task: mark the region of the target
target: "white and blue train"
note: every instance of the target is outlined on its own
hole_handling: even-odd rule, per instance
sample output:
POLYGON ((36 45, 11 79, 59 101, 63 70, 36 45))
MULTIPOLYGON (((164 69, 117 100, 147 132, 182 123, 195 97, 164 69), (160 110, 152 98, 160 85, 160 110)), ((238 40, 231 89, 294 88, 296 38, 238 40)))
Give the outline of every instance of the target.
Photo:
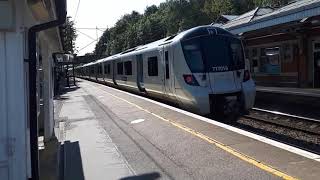
POLYGON ((211 26, 199 26, 186 31, 182 32, 175 36, 168 37, 145 45, 136 47, 123 52, 76 68, 77 76, 97 81, 142 93, 148 96, 176 103, 181 107, 202 115, 213 114, 223 114, 238 113, 243 110, 246 111, 253 107, 255 99, 256 90, 254 81, 251 79, 247 63, 245 59, 243 47, 241 40, 236 36, 222 29, 211 26))

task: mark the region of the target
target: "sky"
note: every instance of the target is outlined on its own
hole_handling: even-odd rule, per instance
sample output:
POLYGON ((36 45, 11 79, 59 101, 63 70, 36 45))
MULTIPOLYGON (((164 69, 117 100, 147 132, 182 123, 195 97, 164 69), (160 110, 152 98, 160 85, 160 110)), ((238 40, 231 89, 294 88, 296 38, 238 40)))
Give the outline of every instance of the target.
POLYGON ((77 55, 83 55, 89 53, 93 51, 98 38, 102 35, 104 29, 112 27, 124 14, 130 13, 134 10, 140 12, 138 13, 143 13, 146 7, 154 4, 158 6, 161 2, 165 2, 165 0, 67 0, 67 8, 68 14, 75 23, 75 28, 76 26, 78 36, 76 41, 77 55))

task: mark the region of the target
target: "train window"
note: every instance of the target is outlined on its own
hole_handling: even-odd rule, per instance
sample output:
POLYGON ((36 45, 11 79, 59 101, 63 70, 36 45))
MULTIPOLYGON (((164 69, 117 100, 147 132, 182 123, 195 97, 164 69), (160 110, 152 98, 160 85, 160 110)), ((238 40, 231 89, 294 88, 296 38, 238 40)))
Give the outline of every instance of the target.
POLYGON ((119 62, 118 64, 117 62, 117 74, 122 75, 123 73, 123 62, 119 62))
POLYGON ((166 74, 166 79, 169 79, 169 55, 168 51, 165 51, 165 60, 166 74))
POLYGON ((124 62, 125 75, 132 75, 132 62, 131 61, 128 61, 124 62))
POLYGON ((98 74, 102 74, 102 65, 98 64, 98 74))
POLYGON ((105 64, 104 67, 104 73, 106 74, 110 74, 110 64, 105 64))
POLYGON ((239 69, 244 68, 244 63, 245 65, 243 50, 242 45, 240 40, 236 39, 232 39, 228 42, 230 43, 229 45, 231 52, 231 60, 233 63, 236 69, 239 69))
POLYGON ((210 71, 223 71, 243 69, 244 67, 244 58, 242 46, 241 41, 237 39, 223 36, 214 36, 216 37, 205 38, 201 41, 203 42, 202 47, 203 47, 206 58, 206 64, 209 69, 207 70, 210 71), (224 67, 222 68, 217 68, 219 67, 224 67))
POLYGON ((90 68, 90 74, 94 74, 94 67, 92 65, 90 68))
POLYGON ((191 39, 193 40, 189 40, 183 43, 183 50, 186 61, 192 73, 193 72, 203 72, 204 70, 203 56, 202 53, 200 46, 199 40, 195 39, 191 39))
POLYGON ((152 57, 149 57, 148 60, 148 76, 158 76, 158 60, 156 56, 152 57))
POLYGON ((104 64, 104 74, 109 74, 109 73, 107 68, 108 64, 104 64))
POLYGON ((111 72, 111 65, 109 63, 107 66, 107 71, 109 75, 111 72))
POLYGON ((215 38, 207 38, 203 39, 203 42, 204 52, 206 56, 206 62, 208 65, 208 70, 209 72, 222 71, 218 69, 215 68, 218 67, 224 67, 226 68, 222 70, 225 71, 229 70, 231 63, 230 55, 228 51, 228 44, 225 37, 217 37, 215 38))

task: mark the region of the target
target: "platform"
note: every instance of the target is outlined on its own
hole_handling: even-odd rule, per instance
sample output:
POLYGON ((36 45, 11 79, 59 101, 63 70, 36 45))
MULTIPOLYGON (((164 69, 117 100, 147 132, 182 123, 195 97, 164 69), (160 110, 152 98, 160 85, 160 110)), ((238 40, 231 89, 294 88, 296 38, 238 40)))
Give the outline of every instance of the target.
POLYGON ((299 88, 281 87, 273 87, 257 86, 256 89, 259 92, 273 93, 280 94, 293 95, 298 96, 313 97, 320 98, 320 89, 312 88, 299 88))
POLYGON ((241 130, 171 106, 96 83, 83 80, 79 80, 78 87, 61 96, 60 100, 55 101, 56 107, 57 123, 60 128, 58 139, 65 144, 63 176, 67 179, 155 179, 200 179, 308 179, 316 179, 320 177, 320 156, 241 130))

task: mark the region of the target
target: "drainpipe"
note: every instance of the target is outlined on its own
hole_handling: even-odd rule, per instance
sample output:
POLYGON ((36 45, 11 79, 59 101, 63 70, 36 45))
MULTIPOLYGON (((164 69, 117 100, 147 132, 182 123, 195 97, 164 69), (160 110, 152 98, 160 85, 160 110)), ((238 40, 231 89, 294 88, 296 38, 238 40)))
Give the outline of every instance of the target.
POLYGON ((55 27, 59 26, 65 23, 66 17, 66 0, 55 0, 56 11, 57 15, 57 19, 46 23, 36 25, 29 28, 28 35, 28 51, 29 57, 28 55, 29 73, 29 110, 30 132, 30 138, 31 166, 32 180, 39 180, 39 166, 38 137, 38 129, 37 108, 36 87, 37 73, 37 69, 36 65, 37 60, 36 53, 36 36, 38 32, 46 30, 55 27))

